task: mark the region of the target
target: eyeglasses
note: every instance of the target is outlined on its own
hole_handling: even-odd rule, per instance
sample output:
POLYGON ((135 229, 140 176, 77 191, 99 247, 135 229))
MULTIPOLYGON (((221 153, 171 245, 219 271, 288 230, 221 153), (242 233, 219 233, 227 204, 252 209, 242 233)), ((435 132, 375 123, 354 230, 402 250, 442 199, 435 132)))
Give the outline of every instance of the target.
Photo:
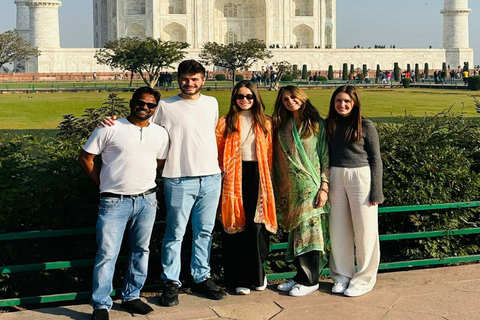
POLYGON ((251 94, 244 95, 238 94, 235 95, 236 100, 243 100, 245 98, 248 100, 253 100, 254 98, 255 97, 251 94))
POLYGON ((135 105, 139 107, 142 107, 146 105, 149 109, 153 109, 157 107, 157 104, 155 103, 148 103, 144 101, 140 100, 134 100, 135 105))

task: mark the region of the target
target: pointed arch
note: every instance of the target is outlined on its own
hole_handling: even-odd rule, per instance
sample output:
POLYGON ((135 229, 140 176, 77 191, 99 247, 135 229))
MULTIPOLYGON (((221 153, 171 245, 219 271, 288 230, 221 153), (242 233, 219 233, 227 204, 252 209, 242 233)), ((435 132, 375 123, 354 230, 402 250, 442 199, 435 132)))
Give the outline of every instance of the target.
POLYGON ((302 24, 300 25, 299 25, 293 29, 293 39, 295 43, 295 45, 299 48, 313 48, 313 32, 312 28, 306 25, 302 24))
POLYGON ((224 40, 224 44, 232 44, 238 41, 238 34, 231 30, 225 34, 224 40))
POLYGON ((162 38, 169 41, 172 41, 187 42, 187 35, 185 27, 175 22, 175 23, 168 24, 168 25, 164 27, 163 31, 163 35, 162 38))
POLYGON ((127 34, 126 32, 127 37, 136 37, 141 39, 144 40, 146 39, 146 34, 145 27, 137 23, 132 23, 127 29, 127 34))
POLYGON ((325 48, 332 48, 333 42, 333 32, 332 27, 328 25, 325 29, 325 48))

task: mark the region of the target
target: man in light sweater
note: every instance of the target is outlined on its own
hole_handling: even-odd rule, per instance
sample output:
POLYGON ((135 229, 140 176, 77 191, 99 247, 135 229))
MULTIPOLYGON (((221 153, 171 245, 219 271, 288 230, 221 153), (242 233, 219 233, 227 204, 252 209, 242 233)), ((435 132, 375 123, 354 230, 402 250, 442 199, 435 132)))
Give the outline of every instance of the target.
POLYGON ((115 122, 114 126, 97 128, 92 134, 83 148, 78 159, 80 165, 87 174, 100 188, 100 201, 97 228, 97 241, 98 249, 94 265, 92 304, 94 311, 91 320, 109 320, 109 311, 113 304, 110 296, 115 265, 120 249, 124 232, 128 230, 130 247, 128 267, 122 292, 122 307, 134 313, 146 314, 154 310, 138 298, 147 276, 149 253, 149 244, 157 210, 156 189, 156 170, 163 167, 169 146, 169 138, 165 129, 148 121, 154 114, 160 99, 160 93, 148 87, 142 87, 135 91, 130 102, 130 115, 115 122), (101 155, 102 159, 101 169, 94 161, 96 155, 101 155))
POLYGON ((181 256, 181 248, 188 221, 191 219, 193 236, 190 268, 194 283, 193 290, 206 296, 211 299, 219 300, 226 297, 226 292, 216 285, 210 278, 210 255, 212 240, 212 235, 221 188, 221 172, 219 167, 215 131, 218 119, 218 101, 213 97, 202 95, 200 91, 205 81, 205 68, 195 60, 185 60, 178 65, 178 81, 181 93, 170 98, 161 101, 158 109, 151 121, 166 128, 169 133, 171 143, 163 173, 165 198, 167 210, 166 227, 162 247, 162 260, 164 287, 159 302, 165 306, 173 306, 178 304, 178 289, 182 284, 180 280, 181 256))

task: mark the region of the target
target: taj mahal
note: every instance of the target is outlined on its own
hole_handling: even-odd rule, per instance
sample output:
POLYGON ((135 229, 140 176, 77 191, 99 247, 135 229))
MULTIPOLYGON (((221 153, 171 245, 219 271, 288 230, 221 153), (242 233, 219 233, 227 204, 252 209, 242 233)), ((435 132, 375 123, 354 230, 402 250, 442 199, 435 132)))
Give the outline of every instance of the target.
POLYGON ((378 64, 383 69, 391 69, 396 61, 402 69, 408 64, 418 63, 422 68, 426 62, 431 69, 441 69, 443 62, 455 68, 466 62, 473 66, 473 51, 469 46, 468 17, 471 11, 468 7, 468 0, 444 0, 444 8, 438 13, 443 15, 443 49, 388 49, 348 49, 336 48, 336 0, 112 0, 93 0, 94 48, 60 48, 59 10, 61 0, 14 0, 17 8, 16 30, 41 51, 41 55, 26 62, 24 71, 36 73, 73 72, 104 72, 111 71, 108 66, 98 64, 94 57, 96 48, 101 48, 108 41, 123 37, 137 37, 143 39, 150 37, 173 41, 181 41, 189 43, 187 58, 197 59, 204 43, 211 42, 226 44, 256 38, 264 41, 274 55, 270 61, 262 61, 252 68, 259 70, 261 65, 287 60, 292 64, 305 65, 311 70, 326 70, 331 64, 335 70, 340 70, 343 63, 353 64, 357 66, 367 65, 368 69, 375 69, 378 64))

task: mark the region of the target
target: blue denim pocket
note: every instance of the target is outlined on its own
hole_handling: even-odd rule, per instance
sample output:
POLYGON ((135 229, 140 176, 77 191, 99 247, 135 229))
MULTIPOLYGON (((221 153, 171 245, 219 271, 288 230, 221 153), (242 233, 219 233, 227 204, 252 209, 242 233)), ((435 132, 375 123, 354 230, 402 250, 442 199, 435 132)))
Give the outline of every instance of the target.
POLYGON ((115 198, 103 197, 105 198, 101 198, 100 201, 99 208, 102 209, 111 209, 116 207, 121 203, 121 199, 119 198, 115 198))
POLYGON ((170 178, 166 179, 167 183, 173 184, 177 184, 177 185, 181 183, 183 180, 184 179, 180 177, 178 178, 170 178))

